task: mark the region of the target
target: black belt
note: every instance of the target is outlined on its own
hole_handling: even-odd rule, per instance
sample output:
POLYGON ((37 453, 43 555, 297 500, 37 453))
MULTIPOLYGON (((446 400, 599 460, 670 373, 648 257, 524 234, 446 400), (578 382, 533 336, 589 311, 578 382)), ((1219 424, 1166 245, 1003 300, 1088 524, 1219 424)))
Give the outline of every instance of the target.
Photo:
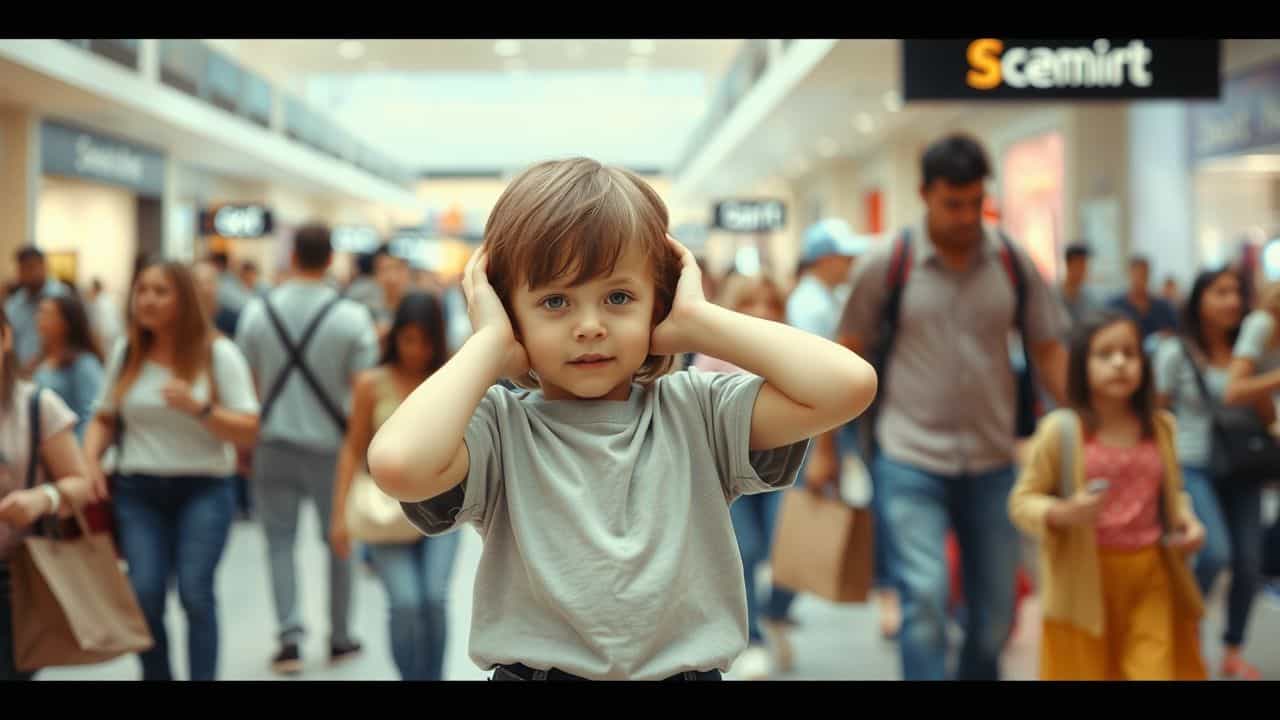
MULTIPOLYGON (((554 668, 544 671, 531 668, 522 664, 498 665, 495 669, 492 680, 545 681, 589 681, 589 679, 567 673, 554 668)), ((687 671, 673 675, 662 680, 664 682, 719 681, 723 677, 718 669, 708 671, 687 671)))

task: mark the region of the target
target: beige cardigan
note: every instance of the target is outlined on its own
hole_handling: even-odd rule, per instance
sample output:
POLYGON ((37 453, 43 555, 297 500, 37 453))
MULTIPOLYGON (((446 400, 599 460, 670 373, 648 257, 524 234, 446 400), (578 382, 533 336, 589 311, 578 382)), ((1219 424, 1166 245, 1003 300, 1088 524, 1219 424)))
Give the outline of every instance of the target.
MULTIPOLYGON (((1011 520, 1023 532, 1040 540, 1039 557, 1040 576, 1039 593, 1044 618, 1068 623, 1098 637, 1104 634, 1104 611, 1095 528, 1091 525, 1057 529, 1048 529, 1046 518, 1048 509, 1061 495, 1062 442, 1062 422, 1080 422, 1072 410, 1056 410, 1042 419, 1031 441, 1027 461, 1009 498, 1008 505, 1011 520)), ((1174 447, 1174 416, 1166 411, 1159 411, 1155 419, 1155 440, 1165 467, 1161 519, 1166 529, 1173 527, 1179 513, 1192 513, 1190 496, 1183 491, 1183 482, 1174 447)), ((1175 593, 1175 606, 1180 614, 1188 614, 1197 619, 1203 615, 1203 601, 1186 556, 1162 545, 1175 593)), ((1075 446, 1068 450, 1074 454, 1072 493, 1084 486, 1083 429, 1078 427, 1075 446)))

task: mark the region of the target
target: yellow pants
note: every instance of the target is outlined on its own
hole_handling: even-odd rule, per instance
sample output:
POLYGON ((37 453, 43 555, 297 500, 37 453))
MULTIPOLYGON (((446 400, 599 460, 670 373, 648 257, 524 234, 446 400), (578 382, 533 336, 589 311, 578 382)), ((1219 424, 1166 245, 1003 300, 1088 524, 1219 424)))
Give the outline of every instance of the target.
POLYGON ((1175 619, 1173 589, 1160 549, 1155 546, 1136 551, 1100 550, 1099 561, 1103 589, 1105 618, 1103 637, 1095 637, 1076 627, 1056 620, 1045 619, 1041 647, 1041 678, 1045 680, 1173 680, 1175 672, 1175 619))

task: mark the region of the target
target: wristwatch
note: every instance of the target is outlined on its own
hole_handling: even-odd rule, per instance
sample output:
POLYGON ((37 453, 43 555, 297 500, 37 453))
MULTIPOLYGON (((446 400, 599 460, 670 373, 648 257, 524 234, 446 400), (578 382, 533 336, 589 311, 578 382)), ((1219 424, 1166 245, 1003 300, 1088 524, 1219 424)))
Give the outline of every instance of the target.
POLYGON ((53 515, 57 514, 60 507, 61 495, 54 485, 50 483, 45 483, 38 486, 42 489, 50 499, 51 507, 48 514, 53 515))

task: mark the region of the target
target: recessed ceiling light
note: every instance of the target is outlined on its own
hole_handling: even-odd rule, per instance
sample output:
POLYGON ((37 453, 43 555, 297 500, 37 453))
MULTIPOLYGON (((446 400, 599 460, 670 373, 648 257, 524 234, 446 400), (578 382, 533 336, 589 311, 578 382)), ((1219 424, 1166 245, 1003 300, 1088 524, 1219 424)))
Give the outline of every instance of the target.
POLYGON ((361 58, 365 53, 365 47, 362 42, 355 40, 347 40, 339 43, 338 48, 338 53, 344 58, 350 60, 355 60, 361 58))
POLYGON ((862 133, 871 133, 874 129, 875 124, 874 120, 870 114, 865 112, 860 112, 854 117, 853 122, 854 126, 862 133))
POLYGON ((504 39, 495 41, 494 48, 494 52, 501 57, 514 57, 520 54, 521 50, 521 44, 519 40, 507 39, 504 39))
POLYGON ((817 142, 817 149, 820 155, 828 158, 833 157, 839 152, 839 144, 834 140, 829 137, 822 137, 817 142))
POLYGON ((892 89, 885 92, 883 98, 883 102, 887 110, 892 113, 899 112, 903 107, 903 101, 901 95, 897 90, 892 89))
POLYGON ((656 42, 651 39, 634 39, 630 41, 631 53, 638 55, 652 55, 656 50, 656 42))

